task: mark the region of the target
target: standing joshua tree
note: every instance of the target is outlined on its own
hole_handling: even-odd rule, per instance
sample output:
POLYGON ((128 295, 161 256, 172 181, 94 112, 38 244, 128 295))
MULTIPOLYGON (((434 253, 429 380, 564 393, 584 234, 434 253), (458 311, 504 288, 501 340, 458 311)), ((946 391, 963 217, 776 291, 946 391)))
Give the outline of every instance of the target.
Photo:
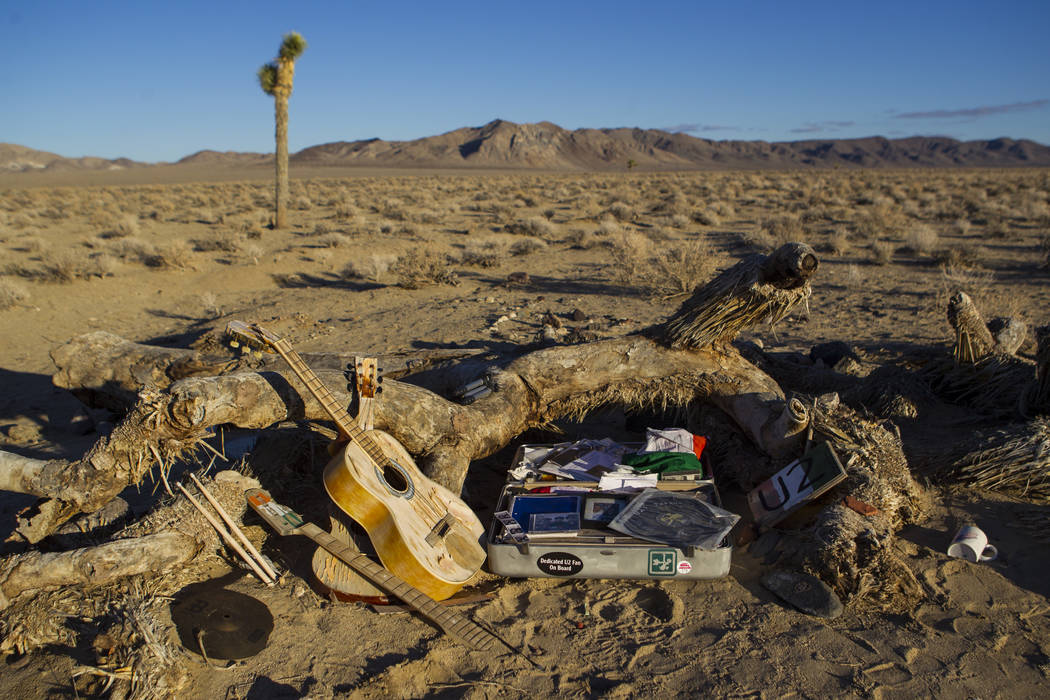
POLYGON ((274 227, 279 230, 286 227, 287 209, 289 189, 288 180, 288 102, 293 88, 294 68, 296 59, 302 54, 306 47, 306 41, 298 32, 292 32, 284 35, 276 60, 262 66, 258 72, 259 83, 265 93, 274 97, 275 105, 275 129, 276 149, 275 166, 276 170, 274 227))

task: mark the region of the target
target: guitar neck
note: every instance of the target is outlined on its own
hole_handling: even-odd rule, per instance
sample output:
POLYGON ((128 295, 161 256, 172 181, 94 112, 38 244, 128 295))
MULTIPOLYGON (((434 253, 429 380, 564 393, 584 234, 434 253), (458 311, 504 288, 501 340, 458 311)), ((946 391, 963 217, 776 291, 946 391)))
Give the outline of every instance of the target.
POLYGON ((272 344, 274 348, 303 382, 312 395, 322 406, 337 426, 342 436, 357 443, 378 465, 384 463, 387 458, 381 449, 369 435, 359 427, 346 411, 335 399, 331 392, 286 340, 282 339, 272 344))
POLYGON ((497 638, 475 623, 445 607, 362 554, 312 523, 306 523, 296 532, 306 536, 344 562, 375 585, 395 596, 442 628, 446 632, 478 650, 487 650, 497 638))

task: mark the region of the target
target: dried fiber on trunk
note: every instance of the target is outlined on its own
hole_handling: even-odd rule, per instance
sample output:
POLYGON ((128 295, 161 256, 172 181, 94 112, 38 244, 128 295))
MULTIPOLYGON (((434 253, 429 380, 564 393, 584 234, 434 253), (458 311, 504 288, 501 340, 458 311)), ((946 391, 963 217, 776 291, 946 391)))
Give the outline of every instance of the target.
POLYGON ((818 268, 818 259, 810 246, 799 243, 784 245, 769 256, 753 255, 744 259, 695 291, 668 320, 648 330, 651 336, 674 349, 699 348, 730 341, 745 328, 761 323, 772 325, 782 319, 797 305, 808 301, 811 294, 809 279, 818 268))
POLYGON ((995 431, 983 436, 980 448, 953 463, 944 473, 944 477, 1014 496, 1050 503, 1050 419, 1038 418, 1027 423, 1019 423, 995 431))
POLYGON ((811 521, 800 528, 781 531, 779 564, 806 569, 832 587, 847 603, 860 599, 886 609, 910 605, 919 589, 892 549, 894 533, 904 525, 920 521, 928 507, 928 497, 911 475, 898 435, 883 424, 864 419, 832 394, 819 397, 811 410, 815 441, 827 441, 837 453, 847 472, 847 479, 819 500, 823 506, 811 521), (846 495, 877 509, 877 513, 862 516, 841 503, 846 495))

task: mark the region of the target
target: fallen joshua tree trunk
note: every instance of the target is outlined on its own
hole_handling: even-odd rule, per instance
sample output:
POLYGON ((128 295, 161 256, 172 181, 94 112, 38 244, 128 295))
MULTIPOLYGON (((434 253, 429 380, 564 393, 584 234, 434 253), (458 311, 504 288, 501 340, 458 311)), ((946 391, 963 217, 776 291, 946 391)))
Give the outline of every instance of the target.
MULTIPOLYGON (((780 318, 810 295, 808 280, 818 267, 815 254, 804 244, 788 244, 771 255, 749 257, 697 291, 669 321, 641 335, 533 351, 489 373, 495 392, 466 407, 425 389, 401 382, 386 382, 383 400, 376 405, 376 426, 389 432, 420 459, 421 468, 434 480, 459 492, 470 462, 499 450, 524 430, 614 402, 640 406, 709 401, 730 414, 762 451, 775 456, 787 455, 798 442, 798 429, 775 382, 741 357, 726 341, 750 324, 780 318), (697 315, 697 306, 709 311, 697 315)), ((228 424, 244 428, 263 428, 285 420, 328 419, 322 407, 301 386, 289 369, 181 379, 161 392, 150 386, 140 389, 137 402, 117 427, 78 461, 28 462, 0 453, 0 480, 10 490, 48 496, 20 519, 19 532, 28 542, 38 542, 74 514, 99 509, 128 484, 137 483, 152 466, 164 467, 197 447, 215 426, 228 424)), ((94 385, 79 388, 121 402, 136 382, 168 373, 179 354, 163 348, 154 353, 111 337, 89 344, 95 352, 55 352, 63 384, 78 376, 90 379, 94 385)), ((338 389, 345 383, 342 373, 321 370, 318 374, 344 406, 350 398, 338 389)))
MULTIPOLYGON (((494 392, 470 405, 462 405, 422 387, 400 381, 385 382, 383 398, 375 404, 375 424, 401 442, 431 478, 457 492, 462 487, 470 462, 498 451, 525 430, 613 403, 631 408, 711 404, 725 412, 757 448, 782 466, 802 451, 807 424, 815 418, 800 401, 788 401, 775 381, 741 356, 729 343, 746 326, 779 320, 810 297, 809 281, 819 265, 815 254, 804 244, 787 244, 768 256, 750 256, 698 289, 670 319, 640 334, 576 345, 542 348, 488 367, 485 380, 494 392)), ((0 481, 7 489, 45 496, 42 501, 20 519, 19 534, 30 543, 41 541, 75 513, 96 510, 155 465, 162 468, 198 447, 216 425, 263 428, 288 420, 327 420, 327 414, 290 370, 248 371, 231 360, 199 362, 186 353, 128 343, 116 337, 95 335, 73 340, 69 349, 56 351, 57 382, 118 406, 134 393, 138 398, 112 434, 103 438, 79 461, 38 462, 0 452, 0 481), (190 362, 196 375, 171 382, 162 392, 153 385, 156 376, 168 381, 190 362), (200 376, 233 369, 233 373, 200 376)), ((829 398, 817 425, 823 435, 850 454, 851 481, 885 516, 871 547, 886 549, 893 530, 922 510, 898 443, 880 437, 873 448, 835 425, 868 426, 829 398), (884 475, 884 491, 870 491, 884 475)), ((808 551, 795 550, 792 562, 841 572, 830 577, 843 595, 859 592, 875 557, 852 544, 863 527, 833 504, 822 526, 851 520, 849 531, 837 539, 822 535, 808 551)), ((343 406, 348 403, 342 371, 322 369, 316 373, 343 406)), ((469 361, 447 371, 464 378, 463 365, 480 375, 482 366, 469 361)))

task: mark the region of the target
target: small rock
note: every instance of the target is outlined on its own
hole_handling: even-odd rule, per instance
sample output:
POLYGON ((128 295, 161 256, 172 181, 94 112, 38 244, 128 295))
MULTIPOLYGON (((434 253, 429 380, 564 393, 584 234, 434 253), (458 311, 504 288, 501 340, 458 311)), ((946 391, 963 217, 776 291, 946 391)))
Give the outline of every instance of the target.
POLYGON ((507 277, 507 281, 508 285, 528 285, 531 279, 529 274, 526 272, 512 272, 507 277))
POLYGON ((581 322, 587 320, 588 316, 581 309, 577 308, 573 310, 571 315, 571 319, 576 322, 581 322))
POLYGON ((563 325, 560 319, 549 310, 547 310, 543 315, 541 320, 543 324, 558 329, 563 325))
POLYGON ((825 584, 814 576, 793 571, 779 570, 767 574, 761 578, 762 585, 783 600, 805 613, 823 618, 834 619, 843 613, 843 606, 837 595, 825 584))

